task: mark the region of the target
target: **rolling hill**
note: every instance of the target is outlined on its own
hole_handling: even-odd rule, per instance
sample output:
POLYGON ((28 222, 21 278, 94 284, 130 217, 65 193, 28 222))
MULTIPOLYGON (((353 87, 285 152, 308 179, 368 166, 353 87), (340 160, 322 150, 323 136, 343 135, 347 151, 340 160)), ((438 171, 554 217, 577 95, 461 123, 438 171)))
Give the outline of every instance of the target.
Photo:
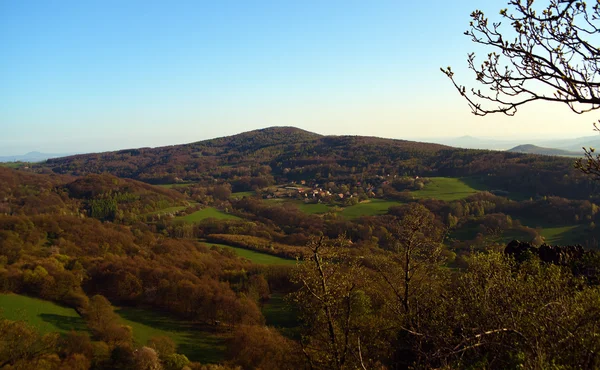
POLYGON ((581 157, 583 153, 581 153, 560 149, 541 147, 531 144, 522 145, 516 146, 508 150, 510 152, 522 153, 544 155, 558 156, 575 157, 581 157))
POLYGON ((206 185, 218 183, 231 183, 233 192, 250 191, 254 188, 293 182, 312 181, 322 184, 331 181, 368 187, 392 181, 396 176, 459 177, 478 177, 488 188, 521 193, 527 196, 550 195, 578 198, 592 196, 594 187, 590 179, 573 169, 573 159, 500 151, 460 149, 438 144, 360 136, 325 136, 290 127, 271 127, 230 136, 180 145, 155 148, 143 148, 56 158, 34 166, 33 171, 51 171, 59 174, 80 175, 108 173, 123 178, 129 178, 152 184, 192 183, 206 185), (578 179, 576 187, 572 179, 578 179))

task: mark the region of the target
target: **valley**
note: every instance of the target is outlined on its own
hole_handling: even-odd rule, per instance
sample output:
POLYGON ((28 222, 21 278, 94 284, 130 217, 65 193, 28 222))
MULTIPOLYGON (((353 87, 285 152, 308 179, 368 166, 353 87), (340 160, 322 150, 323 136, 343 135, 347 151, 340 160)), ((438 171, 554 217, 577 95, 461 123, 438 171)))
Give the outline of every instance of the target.
MULTIPOLYGON (((323 136, 288 127, 278 127, 185 145, 56 158, 25 168, 0 168, 0 297, 2 320, 23 322, 40 341, 56 341, 68 351, 71 330, 89 338, 89 348, 156 348, 170 348, 162 361, 181 361, 192 365, 261 363, 256 355, 268 350, 289 357, 291 366, 301 366, 303 338, 317 339, 326 319, 317 309, 324 296, 337 311, 335 324, 342 328, 344 315, 350 315, 362 329, 347 335, 364 335, 364 350, 373 356, 394 339, 377 339, 377 325, 395 325, 396 311, 405 305, 394 290, 403 268, 400 248, 416 248, 414 274, 427 283, 412 286, 415 292, 431 289, 464 289, 453 279, 470 275, 477 264, 494 263, 497 269, 508 268, 500 254, 513 238, 538 245, 582 245, 588 250, 597 250, 598 197, 596 181, 573 169, 571 159, 529 154, 458 149, 439 145, 368 137, 323 136), (354 302, 350 313, 340 308, 343 303, 354 302), (268 345, 252 354, 245 349, 268 345), (321 290, 330 283, 332 291, 321 290)), ((92 355, 99 367, 117 366, 113 355, 92 355)), ((446 311, 435 314, 452 315, 452 310, 439 301, 422 301, 446 311)), ((461 305, 477 305, 469 294, 458 295, 461 305)), ((581 271, 597 271, 591 266, 573 268, 574 280, 581 271)), ((540 280, 547 271, 538 265, 540 280)), ((513 289, 526 289, 516 281, 513 289)))

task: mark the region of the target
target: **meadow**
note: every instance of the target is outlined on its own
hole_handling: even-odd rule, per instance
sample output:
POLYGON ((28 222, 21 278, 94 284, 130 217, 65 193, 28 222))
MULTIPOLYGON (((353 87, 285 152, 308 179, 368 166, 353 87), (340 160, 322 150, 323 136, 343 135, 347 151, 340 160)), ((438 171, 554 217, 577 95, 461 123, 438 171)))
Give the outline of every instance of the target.
POLYGON ((451 201, 465 198, 481 190, 474 188, 475 184, 471 181, 464 180, 459 178, 440 177, 429 178, 430 182, 426 183, 423 189, 410 192, 416 199, 428 199, 428 198, 446 201, 451 201))
POLYGON ((302 201, 298 201, 300 202, 296 202, 297 205, 300 210, 305 213, 310 214, 321 214, 329 212, 331 209, 331 207, 325 204, 321 203, 305 203, 302 201))
POLYGON ((121 318, 121 322, 132 327, 133 331, 134 342, 138 345, 145 345, 153 336, 166 336, 172 339, 177 345, 177 352, 185 355, 192 361, 197 361, 203 363, 217 363, 224 360, 225 355, 227 335, 216 331, 214 327, 201 326, 192 322, 179 319, 157 312, 148 309, 123 307, 115 311, 121 318))
POLYGON ((289 303, 285 301, 284 295, 280 293, 273 293, 268 301, 263 305, 262 312, 266 321, 266 325, 281 328, 292 328, 299 325, 297 313, 289 303))
POLYGON ((231 246, 223 244, 213 243, 206 243, 207 245, 212 246, 216 246, 221 248, 225 248, 233 251, 239 256, 247 259, 256 264, 273 265, 295 265, 297 261, 290 259, 286 259, 279 257, 246 249, 238 247, 231 246))
POLYGON ((240 219, 237 216, 225 213, 220 211, 213 207, 208 207, 201 210, 195 212, 188 215, 175 218, 176 221, 182 221, 188 223, 196 223, 208 218, 223 219, 223 220, 230 219, 240 219))
POLYGON ((186 206, 174 206, 172 207, 165 208, 149 213, 148 214, 148 215, 152 215, 165 214, 174 213, 183 210, 187 208, 186 206))
POLYGON ((241 199, 245 197, 251 197, 257 194, 253 191, 246 191, 244 192, 235 192, 231 194, 230 198, 241 199))
POLYGON ((187 187, 195 184, 193 183, 174 183, 170 184, 163 184, 155 185, 164 188, 171 188, 169 189, 176 188, 180 188, 187 187))
MULTIPOLYGON (((135 343, 140 346, 147 344, 148 340, 155 336, 169 336, 177 345, 177 351, 187 356, 190 360, 205 363, 216 363, 224 360, 226 345, 227 335, 216 332, 214 328, 198 325, 188 321, 182 320, 149 310, 137 308, 121 308, 114 311, 119 315, 121 324, 131 326, 135 343)), ((52 302, 17 294, 0 294, 0 317, 15 321, 24 321, 38 329, 42 333, 56 332, 66 334, 72 330, 80 332, 87 332, 87 327, 85 322, 74 309, 61 306, 52 302)))
POLYGON ((344 217, 350 219, 354 219, 363 216, 373 216, 385 214, 387 213, 389 208, 395 206, 401 205, 402 203, 398 201, 390 201, 379 199, 371 199, 359 203, 355 205, 343 208, 343 210, 339 213, 344 217))
POLYGON ((17 321, 25 321, 38 329, 41 333, 58 332, 64 334, 72 330, 79 331, 87 331, 87 327, 84 321, 74 309, 58 305, 52 302, 17 294, 0 294, 0 317, 10 320, 17 321))

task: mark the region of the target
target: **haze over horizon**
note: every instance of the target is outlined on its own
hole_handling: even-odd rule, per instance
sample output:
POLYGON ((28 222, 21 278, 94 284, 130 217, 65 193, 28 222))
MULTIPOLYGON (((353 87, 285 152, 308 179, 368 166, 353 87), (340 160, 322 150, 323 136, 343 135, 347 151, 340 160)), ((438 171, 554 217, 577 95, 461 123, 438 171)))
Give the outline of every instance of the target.
POLYGON ((81 2, 65 1, 55 4, 26 1, 0 3, 0 38, 4 51, 0 66, 0 130, 0 156, 22 154, 33 151, 53 153, 105 151, 138 147, 150 147, 188 143, 273 126, 292 126, 321 134, 378 136, 386 138, 424 140, 470 136, 492 138, 573 138, 594 135, 592 114, 576 115, 563 105, 533 104, 525 107, 514 117, 499 116, 473 117, 468 106, 439 69, 450 64, 463 84, 473 85, 473 75, 466 70, 467 52, 478 51, 463 32, 468 26, 470 12, 479 7, 493 19, 506 2, 494 0, 483 4, 473 0, 452 3, 438 1, 404 4, 386 0, 371 4, 357 1, 305 2, 290 5, 274 2, 178 2, 174 4, 134 1, 81 2))

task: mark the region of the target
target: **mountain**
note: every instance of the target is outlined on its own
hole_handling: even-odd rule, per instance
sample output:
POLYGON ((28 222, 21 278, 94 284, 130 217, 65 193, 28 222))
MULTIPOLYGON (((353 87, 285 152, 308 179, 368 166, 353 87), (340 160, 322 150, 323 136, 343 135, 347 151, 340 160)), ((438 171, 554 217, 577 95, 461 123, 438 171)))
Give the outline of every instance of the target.
POLYGON ((479 138, 467 135, 455 138, 445 138, 433 139, 430 141, 459 148, 477 149, 498 150, 505 150, 520 144, 523 141, 515 140, 501 140, 485 138, 479 138))
POLYGON ((526 144, 524 145, 520 145, 512 148, 507 151, 510 152, 523 153, 532 154, 545 155, 558 156, 577 157, 581 157, 582 155, 581 153, 559 149, 551 148, 540 147, 532 144, 526 144))
POLYGON ((24 162, 39 162, 44 161, 51 158, 56 158, 71 155, 74 153, 64 153, 60 154, 54 153, 43 153, 34 151, 23 155, 4 156, 0 156, 0 162, 17 162, 15 161, 24 162))
POLYGON ((590 136, 582 137, 571 139, 565 139, 545 141, 537 143, 535 144, 542 146, 549 147, 571 151, 582 152, 582 146, 587 148, 591 147, 598 148, 600 147, 600 135, 596 135, 594 136, 590 136))
POLYGON ((451 148, 443 145, 408 141, 356 136, 324 136, 291 127, 272 127, 266 129, 256 130, 235 135, 187 144, 155 148, 130 149, 112 152, 78 155, 61 158, 50 159, 40 167, 48 168, 57 173, 78 175, 107 172, 120 177, 126 177, 153 183, 171 183, 181 181, 195 181, 230 178, 237 176, 257 176, 268 173, 277 176, 291 176, 295 174, 305 176, 316 175, 316 169, 328 165, 327 173, 342 169, 357 172, 374 163, 382 164, 388 166, 395 161, 406 160, 419 156, 426 158, 433 153, 451 148))
POLYGON ((369 188, 390 184, 398 177, 433 177, 437 176, 458 177, 476 177, 490 189, 524 194, 528 197, 539 195, 554 195, 576 199, 596 194, 593 181, 573 168, 573 159, 550 156, 541 156, 503 151, 460 149, 438 144, 360 136, 325 136, 290 127, 271 127, 230 136, 187 144, 154 148, 143 148, 56 158, 33 166, 31 170, 35 172, 51 171, 55 173, 79 176, 104 173, 154 184, 195 183, 204 186, 228 183, 234 192, 245 191, 293 182, 338 183, 369 188))
MULTIPOLYGON (((460 148, 498 150, 508 150, 511 148, 522 145, 525 140, 521 139, 500 139, 480 138, 466 135, 454 138, 433 138, 428 141, 460 148)), ((547 148, 554 148, 577 153, 572 155, 583 155, 582 147, 591 147, 600 148, 600 135, 566 139, 525 139, 532 145, 547 148)))

